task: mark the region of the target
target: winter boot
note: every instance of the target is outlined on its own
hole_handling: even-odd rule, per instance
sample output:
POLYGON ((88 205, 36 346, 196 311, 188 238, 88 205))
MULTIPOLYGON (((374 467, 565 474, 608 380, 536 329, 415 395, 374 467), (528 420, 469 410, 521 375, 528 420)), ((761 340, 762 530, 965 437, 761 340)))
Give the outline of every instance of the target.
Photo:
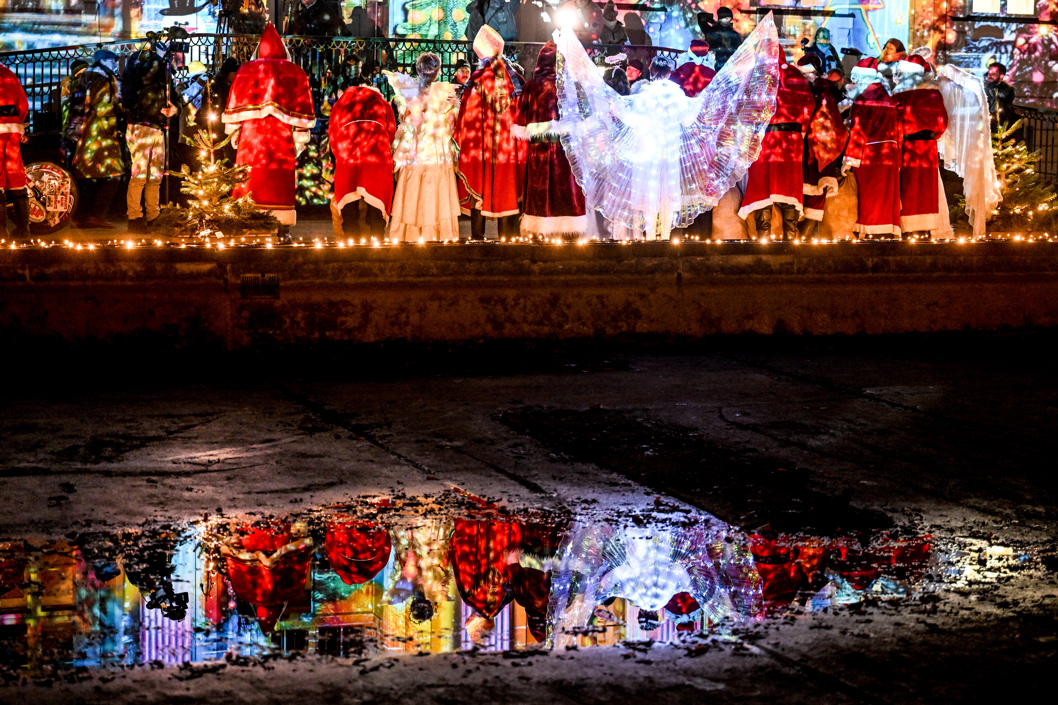
POLYGON ((763 241, 770 238, 771 234, 772 212, 772 206, 770 204, 753 212, 758 241, 763 241))
POLYGON ((30 218, 28 192, 25 190, 17 190, 19 191, 9 192, 7 196, 13 207, 14 211, 14 220, 15 228, 11 236, 16 239, 27 239, 31 238, 30 225, 30 218))
POLYGON ((783 204, 779 206, 782 219, 782 241, 787 242, 795 240, 798 235, 798 212, 794 206, 789 204, 783 204))
POLYGON ((477 209, 472 209, 470 213, 471 223, 471 240, 485 240, 485 216, 477 209))
POLYGON ((0 191, 0 239, 6 239, 8 234, 7 231, 7 224, 8 216, 6 196, 5 196, 4 192, 0 191))

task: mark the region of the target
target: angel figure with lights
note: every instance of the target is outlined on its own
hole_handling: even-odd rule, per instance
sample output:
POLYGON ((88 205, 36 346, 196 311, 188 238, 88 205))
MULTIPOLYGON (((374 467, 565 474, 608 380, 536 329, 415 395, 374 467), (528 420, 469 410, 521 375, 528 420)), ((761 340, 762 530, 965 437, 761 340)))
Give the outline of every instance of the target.
POLYGON ((626 227, 652 238, 669 239, 673 229, 685 228, 700 214, 714 207, 723 195, 743 177, 759 153, 764 133, 775 109, 781 51, 773 19, 770 14, 762 20, 704 90, 692 99, 673 80, 653 80, 632 96, 619 96, 606 82, 569 27, 563 29, 556 43, 563 59, 558 73, 559 133, 573 172, 589 203, 616 227, 626 227))
POLYGON ((441 70, 441 60, 435 53, 424 53, 416 59, 416 77, 388 71, 384 72, 395 92, 399 121, 393 146, 394 169, 399 172, 393 203, 389 232, 395 241, 422 241, 454 240, 459 238, 458 220, 460 211, 455 169, 456 159, 453 136, 458 94, 456 85, 436 80, 441 70))
POLYGON ((270 211, 285 227, 296 223, 295 201, 297 156, 309 142, 309 131, 317 122, 308 78, 303 69, 291 61, 286 47, 273 25, 267 24, 254 59, 241 65, 236 74, 222 119, 227 134, 233 134, 232 143, 237 147, 236 166, 250 166, 249 180, 235 187, 232 193, 234 200, 249 195, 261 210, 270 211))

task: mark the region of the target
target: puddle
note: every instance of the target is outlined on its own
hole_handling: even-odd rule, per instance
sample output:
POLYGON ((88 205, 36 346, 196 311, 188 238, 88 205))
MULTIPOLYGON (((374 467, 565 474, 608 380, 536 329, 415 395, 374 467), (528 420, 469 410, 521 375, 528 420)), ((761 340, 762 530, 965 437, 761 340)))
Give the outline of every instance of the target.
POLYGON ((285 518, 215 517, 189 524, 132 532, 71 534, 60 540, 5 540, 0 543, 0 673, 8 680, 65 670, 126 665, 164 666, 301 653, 352 657, 384 652, 518 651, 578 648, 634 642, 672 642, 700 634, 729 635, 766 620, 882 601, 931 602, 940 590, 964 588, 1038 559, 1026 552, 968 539, 938 547, 931 536, 893 530, 831 537, 740 532, 710 515, 658 500, 652 512, 634 516, 583 516, 511 512, 475 498, 457 496, 435 501, 392 497, 297 513, 285 518))

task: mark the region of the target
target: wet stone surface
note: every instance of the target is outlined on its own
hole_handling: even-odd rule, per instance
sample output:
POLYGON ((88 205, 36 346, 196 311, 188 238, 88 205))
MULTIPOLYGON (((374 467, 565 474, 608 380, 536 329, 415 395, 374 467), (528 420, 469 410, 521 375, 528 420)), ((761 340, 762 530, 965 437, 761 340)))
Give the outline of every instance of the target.
POLYGON ((421 365, 399 353, 360 361, 326 358, 295 366, 233 366, 221 376, 197 371, 165 382, 101 375, 52 387, 13 384, 0 403, 0 478, 8 501, 0 518, 0 702, 424 702, 938 702, 975 701, 998 681, 1008 697, 1045 698, 1049 668, 1058 654, 1058 565, 1054 468, 1058 395, 1047 333, 743 345, 718 350, 584 349, 425 352, 421 365))

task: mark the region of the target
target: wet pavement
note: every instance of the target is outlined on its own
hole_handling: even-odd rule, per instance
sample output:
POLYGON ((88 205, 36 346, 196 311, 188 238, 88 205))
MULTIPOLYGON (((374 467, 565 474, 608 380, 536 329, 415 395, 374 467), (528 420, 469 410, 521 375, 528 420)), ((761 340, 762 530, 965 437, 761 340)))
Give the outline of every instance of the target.
POLYGON ((0 702, 333 701, 487 702, 556 701, 917 702, 973 701, 1001 686, 1005 697, 1042 697, 1058 647, 1054 479, 1058 392, 1051 356, 1054 334, 1020 334, 730 342, 698 347, 608 345, 388 349, 346 357, 329 350, 304 358, 170 367, 165 382, 143 376, 150 362, 74 365, 42 384, 28 376, 12 382, 0 402, 0 471, 7 501, 0 528, 0 702))

